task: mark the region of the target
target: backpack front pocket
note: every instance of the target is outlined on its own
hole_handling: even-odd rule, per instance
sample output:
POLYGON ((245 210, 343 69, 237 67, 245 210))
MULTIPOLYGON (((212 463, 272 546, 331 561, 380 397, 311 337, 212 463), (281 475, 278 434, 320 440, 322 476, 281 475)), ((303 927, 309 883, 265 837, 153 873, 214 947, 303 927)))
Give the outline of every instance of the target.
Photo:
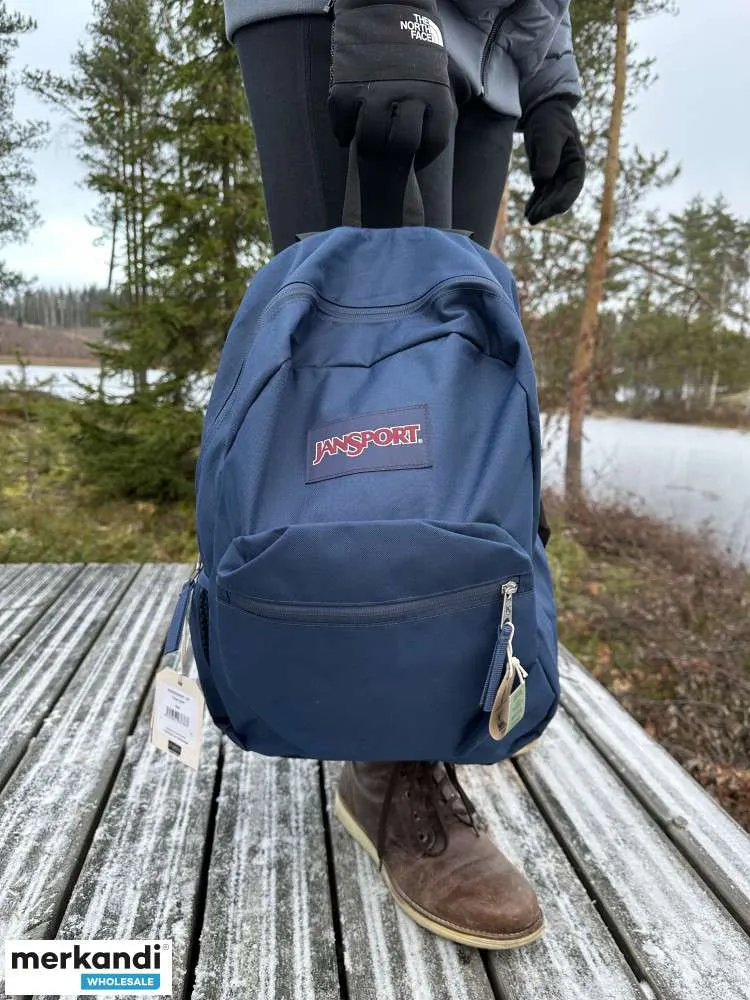
POLYGON ((217 569, 218 640, 224 677, 233 697, 229 709, 236 730, 241 733, 243 713, 259 717, 268 727, 310 756, 326 759, 455 759, 457 749, 482 715, 481 700, 491 663, 503 604, 502 586, 514 583, 515 653, 530 663, 536 659, 536 629, 532 571, 526 554, 503 529, 489 525, 450 525, 433 522, 407 521, 307 525, 236 539, 217 569))

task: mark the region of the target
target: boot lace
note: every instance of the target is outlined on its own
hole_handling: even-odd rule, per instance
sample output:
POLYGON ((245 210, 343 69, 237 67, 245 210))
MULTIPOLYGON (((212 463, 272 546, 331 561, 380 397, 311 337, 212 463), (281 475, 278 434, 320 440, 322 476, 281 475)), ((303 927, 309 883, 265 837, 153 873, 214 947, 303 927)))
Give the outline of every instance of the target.
POLYGON ((422 804, 427 804, 436 821, 442 835, 442 846, 435 850, 425 848, 424 853, 437 855, 446 849, 449 838, 446 816, 446 812, 472 828, 476 836, 480 835, 474 818, 476 809, 458 780, 455 765, 432 762, 407 762, 393 767, 382 805, 378 830, 377 849, 380 869, 382 866, 388 821, 394 796, 400 780, 406 783, 405 797, 414 800, 413 818, 418 821, 422 804))

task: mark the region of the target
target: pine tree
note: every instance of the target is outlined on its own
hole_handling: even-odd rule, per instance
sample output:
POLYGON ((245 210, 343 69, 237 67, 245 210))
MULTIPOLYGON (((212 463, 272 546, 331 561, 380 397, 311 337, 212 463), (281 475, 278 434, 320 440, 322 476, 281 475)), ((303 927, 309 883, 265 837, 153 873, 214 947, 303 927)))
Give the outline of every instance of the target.
POLYGON ((217 356, 252 269, 266 258, 268 249, 260 175, 235 55, 225 36, 222 0, 96 0, 89 38, 75 56, 73 76, 65 80, 40 73, 34 82, 39 92, 68 108, 79 124, 88 183, 101 197, 97 220, 112 249, 113 295, 105 310, 106 341, 96 349, 107 372, 132 372, 133 394, 123 402, 92 395, 79 414, 80 461, 85 472, 108 492, 170 500, 192 493, 192 466, 200 435, 200 417, 190 393, 197 378, 215 367, 217 356), (148 382, 148 369, 160 369, 160 378, 148 382))
MULTIPOLYGON (((34 205, 29 195, 29 190, 34 181, 27 154, 41 143, 46 128, 38 122, 18 122, 14 113, 15 93, 18 81, 11 71, 11 59, 18 44, 18 37, 34 29, 35 25, 32 19, 10 11, 5 0, 0 0, 0 247, 24 239, 30 229, 38 220, 34 205)), ((7 293, 20 284, 22 276, 12 272, 0 259, 0 301, 4 299, 7 293)))
MULTIPOLYGON (((649 16, 672 8, 671 0, 616 0, 613 10, 614 30, 614 52, 609 117, 606 134, 607 147, 597 229, 588 265, 586 286, 570 383, 570 401, 565 480, 566 501, 573 503, 580 498, 582 487, 582 445, 583 423, 588 406, 597 345, 598 320, 610 264, 610 244, 616 220, 618 183, 621 173, 621 135, 628 91, 628 28, 632 18, 649 16)), ((651 178, 659 181, 659 172, 665 161, 665 157, 653 159, 641 158, 636 150, 635 163, 635 188, 641 191, 651 178)), ((650 65, 648 61, 636 66, 635 90, 649 79, 650 65)), ((665 184, 673 177, 673 172, 662 179, 665 184)))
POLYGON ((187 0, 171 0, 166 9, 165 30, 169 66, 164 80, 168 96, 164 118, 169 133, 173 171, 162 181, 160 193, 160 223, 156 238, 159 274, 158 321, 164 333, 164 358, 162 363, 178 380, 214 370, 226 333, 244 292, 252 266, 268 258, 269 243, 259 166, 235 52, 226 37, 223 7, 220 0, 198 3, 187 0))
POLYGON ((158 47, 159 29, 154 0, 96 0, 89 46, 80 48, 74 59, 75 73, 74 84, 84 122, 81 157, 88 170, 87 183, 101 195, 97 218, 109 228, 121 279, 117 285, 117 296, 105 310, 110 345, 100 351, 105 369, 132 373, 134 393, 147 387, 147 369, 159 365, 159 346, 149 327, 148 318, 155 277, 153 266, 153 232, 157 223, 156 185, 166 166, 166 141, 160 119, 164 98, 162 82, 163 59, 158 47))
MULTIPOLYGON (((60 310, 54 325, 66 328, 98 327, 102 325, 102 310, 107 291, 92 288, 59 290, 60 310)), ((53 294, 50 289, 41 287, 31 288, 26 287, 17 289, 5 302, 0 301, 0 317, 22 324, 46 325, 49 318, 45 305, 53 294)))
POLYGON ((568 435, 565 482, 567 500, 576 500, 580 495, 582 480, 582 435, 595 349, 595 336, 599 310, 603 295, 608 262, 609 242, 614 221, 616 188, 620 164, 620 144, 627 79, 627 31, 631 0, 616 0, 615 9, 616 34, 612 100, 608 136, 608 144, 599 222, 589 269, 588 281, 571 378, 570 415, 568 435))
POLYGON ((93 218, 112 247, 113 268, 119 273, 115 296, 105 305, 109 343, 99 351, 104 369, 131 374, 134 393, 147 387, 147 369, 160 364, 160 340, 149 328, 149 308, 155 283, 153 237, 158 218, 156 188, 169 164, 162 114, 164 105, 164 59, 161 50, 158 0, 94 0, 87 38, 74 53, 70 76, 39 72, 28 75, 35 92, 66 110, 77 126, 80 159, 85 168, 85 183, 100 198, 93 218))

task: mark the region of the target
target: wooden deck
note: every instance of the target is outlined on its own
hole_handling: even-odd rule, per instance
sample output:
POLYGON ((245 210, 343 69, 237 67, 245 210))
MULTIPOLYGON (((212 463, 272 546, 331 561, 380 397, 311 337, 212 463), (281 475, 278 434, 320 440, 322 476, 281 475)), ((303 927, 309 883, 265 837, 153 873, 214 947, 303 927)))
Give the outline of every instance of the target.
POLYGON ((462 769, 466 789, 484 815, 496 840, 521 865, 539 891, 548 931, 538 943, 512 953, 484 953, 446 943, 416 926, 394 907, 372 863, 341 829, 330 810, 338 766, 245 755, 205 720, 202 763, 197 773, 152 748, 147 737, 154 678, 171 609, 190 566, 166 565, 0 565, 0 937, 173 938, 173 997, 197 1000, 338 1000, 739 1000, 750 997, 750 839, 570 656, 563 653, 564 705, 539 746, 516 763, 462 769))

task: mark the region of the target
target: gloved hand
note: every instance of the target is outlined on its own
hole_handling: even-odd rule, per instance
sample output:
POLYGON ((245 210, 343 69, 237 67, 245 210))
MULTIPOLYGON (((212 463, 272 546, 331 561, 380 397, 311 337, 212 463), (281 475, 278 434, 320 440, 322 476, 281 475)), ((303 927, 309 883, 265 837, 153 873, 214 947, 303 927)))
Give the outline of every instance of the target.
POLYGON ((570 105, 565 98, 550 98, 532 109, 523 126, 525 143, 534 190, 525 207, 525 215, 529 223, 533 225, 566 211, 571 207, 581 192, 585 176, 585 153, 570 105))
POLYGON ((331 79, 328 106, 335 135, 342 146, 347 146, 356 137, 359 154, 408 163, 416 156, 415 164, 418 169, 433 161, 448 144, 452 122, 452 100, 448 71, 448 61, 435 0, 420 0, 408 4, 378 0, 335 0, 331 79))

